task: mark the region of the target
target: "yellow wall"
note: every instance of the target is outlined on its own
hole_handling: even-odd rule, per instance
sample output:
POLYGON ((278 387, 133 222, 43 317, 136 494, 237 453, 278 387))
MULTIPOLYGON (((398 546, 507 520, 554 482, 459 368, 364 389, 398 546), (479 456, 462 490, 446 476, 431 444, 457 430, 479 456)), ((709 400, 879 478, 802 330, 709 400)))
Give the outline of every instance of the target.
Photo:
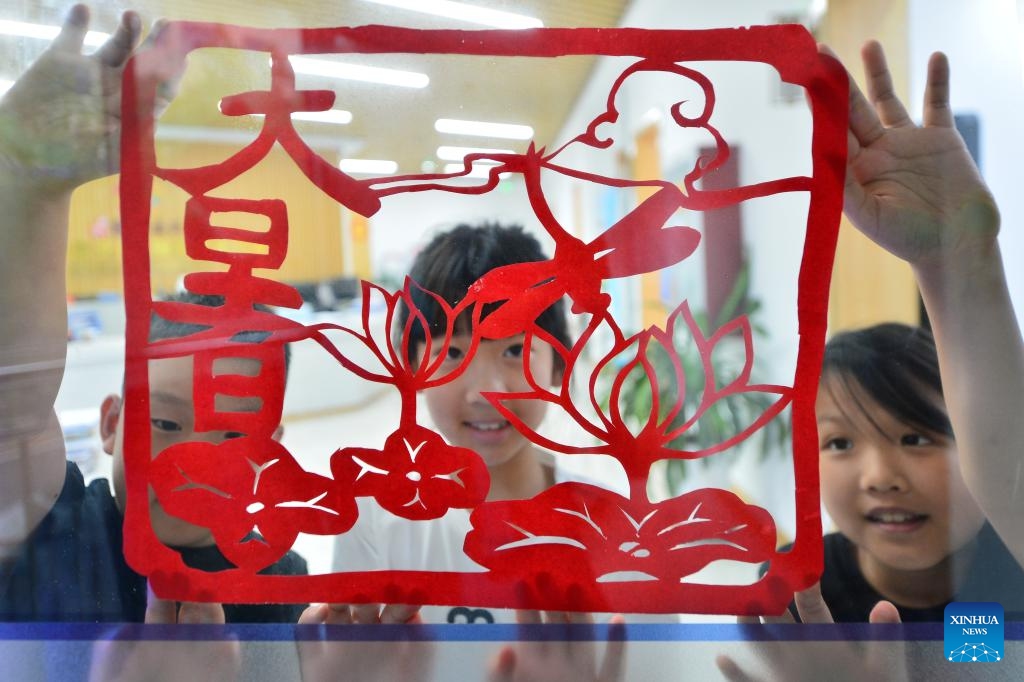
POLYGON ((340 208, 346 212, 350 227, 351 242, 343 246, 350 248, 353 258, 353 270, 352 275, 365 280, 372 280, 372 267, 370 249, 370 236, 371 224, 369 220, 362 215, 340 208))
MULTIPOLYGON (((284 152, 276 148, 260 165, 210 194, 214 196, 248 198, 281 198, 288 206, 290 241, 287 259, 279 272, 264 275, 291 282, 314 281, 340 276, 343 272, 340 215, 340 206, 312 185, 284 152)), ((94 296, 100 292, 122 292, 117 178, 107 178, 83 186, 76 191, 72 204, 69 239, 68 290, 75 297, 94 296)), ((154 185, 151 226, 152 281, 154 294, 173 291, 178 278, 186 272, 222 269, 218 265, 190 261, 183 253, 182 222, 187 194, 172 185, 158 182, 154 185)), ((159 164, 165 167, 200 166, 223 160, 239 147, 177 142, 160 142, 158 146, 159 164)))
MULTIPOLYGON (((661 177, 661 165, 658 147, 658 128, 656 124, 652 124, 639 131, 635 137, 637 153, 634 162, 634 177, 639 178, 661 177)), ((653 325, 663 325, 667 316, 667 311, 661 297, 661 272, 640 274, 641 303, 642 307, 641 319, 642 327, 649 327, 653 325)), ((652 195, 658 188, 649 186, 639 186, 637 190, 637 206, 652 195)))
MULTIPOLYGON (((918 296, 912 273, 907 264, 891 256, 862 235, 844 218, 841 226, 831 290, 829 317, 830 331, 834 332, 861 327, 884 321, 900 321, 911 324, 919 323, 918 296)), ((860 57, 860 47, 867 39, 876 38, 885 46, 896 94, 906 103, 908 92, 907 0, 830 0, 827 13, 821 25, 819 39, 832 47, 863 89, 863 76, 860 57)))

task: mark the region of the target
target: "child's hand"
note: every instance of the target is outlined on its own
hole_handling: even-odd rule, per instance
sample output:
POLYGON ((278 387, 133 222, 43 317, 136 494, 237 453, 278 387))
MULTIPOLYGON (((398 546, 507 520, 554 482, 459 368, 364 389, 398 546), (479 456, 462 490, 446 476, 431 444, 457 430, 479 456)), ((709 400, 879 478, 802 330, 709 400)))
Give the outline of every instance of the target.
MULTIPOLYGON (((99 641, 94 647, 89 679, 96 682, 127 682, 139 680, 175 682, 182 680, 225 682, 239 679, 241 667, 241 652, 239 642, 230 638, 195 641, 184 639, 173 641, 150 641, 119 637, 115 634, 112 638, 99 641)), ((225 624, 225 617, 221 604, 197 603, 177 603, 158 599, 150 592, 144 623, 166 625, 189 624, 225 624)))
MULTIPOLYGON (((297 645, 303 682, 350 680, 354 682, 391 682, 398 680, 405 682, 432 680, 434 645, 428 641, 410 641, 402 639, 367 642, 322 637, 318 639, 300 638, 297 645)), ((305 610, 298 620, 298 625, 356 625, 376 623, 390 624, 419 623, 419 606, 389 605, 382 609, 377 605, 314 604, 305 610)))
POLYGON ((382 609, 381 604, 314 604, 307 608, 300 617, 299 624, 328 624, 337 625, 360 624, 414 624, 421 623, 420 606, 396 604, 385 605, 382 609))
POLYGON ((914 124, 894 92, 882 47, 872 40, 861 49, 867 82, 868 98, 863 95, 851 78, 849 137, 849 162, 846 180, 844 210, 854 225, 886 250, 916 266, 973 253, 975 249, 991 247, 999 228, 998 210, 955 126, 949 103, 949 64, 945 55, 935 52, 929 61, 922 127, 914 124))
POLYGON ((20 178, 33 182, 51 183, 57 187, 73 187, 88 180, 115 172, 118 165, 122 70, 140 37, 142 21, 135 12, 125 12, 115 33, 91 56, 82 55, 82 47, 89 23, 89 8, 79 4, 71 8, 59 34, 47 49, 15 83, 0 101, 0 173, 9 176, 4 182, 20 178))
POLYGON ((220 625, 225 624, 225 614, 221 604, 183 602, 179 604, 173 601, 158 599, 151 591, 148 596, 148 601, 144 620, 145 624, 207 624, 220 625))
MULTIPOLYGON (((755 676, 745 670, 731 657, 723 654, 716 657, 716 664, 723 676, 731 682, 753 682, 757 680, 801 681, 822 679, 824 671, 829 671, 828 676, 836 682, 843 680, 859 681, 864 679, 902 681, 908 680, 905 662, 905 648, 902 641, 871 641, 863 652, 856 650, 853 643, 840 642, 780 641, 760 640, 752 643, 760 664, 756 667, 762 673, 755 676)), ((793 596, 802 623, 833 623, 833 618, 821 594, 819 583, 793 596)), ((871 610, 869 623, 901 623, 898 612, 892 602, 881 601, 871 610)), ((737 622, 755 627, 761 624, 796 624, 792 615, 788 610, 778 617, 740 617, 737 622)))
MULTIPOLYGON (((623 618, 615 615, 610 622, 613 628, 602 661, 597 662, 594 642, 589 640, 575 641, 521 641, 516 644, 503 647, 492 662, 488 682, 534 682, 571 680, 581 682, 617 682, 623 679, 625 658, 625 639, 623 635, 623 618)), ((594 624, 590 614, 557 614, 532 611, 518 611, 516 620, 521 624, 533 625, 544 622, 550 625, 563 624, 594 624)))

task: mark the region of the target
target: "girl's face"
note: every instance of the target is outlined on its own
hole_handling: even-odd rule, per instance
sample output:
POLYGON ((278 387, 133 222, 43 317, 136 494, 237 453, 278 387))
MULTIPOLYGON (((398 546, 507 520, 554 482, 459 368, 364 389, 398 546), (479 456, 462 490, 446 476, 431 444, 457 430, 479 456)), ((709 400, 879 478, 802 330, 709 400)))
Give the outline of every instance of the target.
POLYGON ((892 571, 911 571, 931 569, 971 542, 986 520, 965 485, 959 469, 955 442, 949 437, 908 426, 889 413, 853 382, 848 389, 841 380, 825 375, 822 380, 816 405, 820 452, 821 493, 825 506, 840 531, 858 547, 858 561, 867 579, 892 571))
MULTIPOLYGON (((438 429, 450 444, 475 450, 491 469, 507 464, 524 453, 532 451, 533 444, 515 429, 481 394, 489 392, 507 393, 532 390, 526 380, 524 363, 525 335, 519 335, 498 340, 481 340, 471 362, 464 372, 454 380, 426 391, 425 398, 430 415, 438 429)), ((530 353, 530 372, 540 386, 549 386, 555 381, 554 350, 547 344, 534 338, 530 353)), ((546 402, 538 400, 519 400, 505 403, 525 425, 535 431, 540 425, 546 411, 546 402)), ((453 334, 441 375, 456 368, 470 347, 471 338, 468 333, 453 334)))

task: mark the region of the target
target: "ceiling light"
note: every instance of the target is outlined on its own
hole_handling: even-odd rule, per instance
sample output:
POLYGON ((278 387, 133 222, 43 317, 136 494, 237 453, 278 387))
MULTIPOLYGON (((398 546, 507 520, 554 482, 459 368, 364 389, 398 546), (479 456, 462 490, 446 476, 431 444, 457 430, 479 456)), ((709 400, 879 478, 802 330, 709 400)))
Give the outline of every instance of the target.
POLYGON ((340 160, 339 168, 346 173, 363 174, 379 174, 386 175, 396 173, 398 165, 395 161, 387 160, 354 159, 349 158, 340 160))
POLYGON ((350 64, 336 61, 296 56, 290 56, 289 60, 295 72, 310 75, 348 80, 355 80, 403 87, 418 88, 426 87, 429 83, 429 77, 425 74, 394 69, 350 64))
POLYGON ((462 161, 467 155, 474 154, 489 154, 493 155, 502 154, 513 154, 513 150, 503 149, 492 149, 465 147, 446 146, 442 146, 437 148, 437 155, 440 159, 448 161, 462 161))
MULTIPOLYGON (((60 27, 48 25, 6 20, 0 20, 0 34, 23 37, 50 40, 54 39, 60 33, 60 27)), ((94 31, 88 31, 85 37, 84 44, 93 47, 99 47, 111 36, 106 33, 94 31)))
POLYGON ((536 18, 524 15, 501 11, 449 0, 368 0, 368 1, 401 9, 425 13, 498 28, 513 29, 539 28, 543 26, 543 22, 536 18))
MULTIPOLYGON (((344 125, 349 124, 352 120, 352 114, 348 111, 336 109, 331 109, 326 111, 317 111, 311 112, 303 111, 290 113, 290 118, 294 121, 303 121, 325 123, 344 125)), ((262 118, 266 115, 262 113, 252 113, 251 116, 258 118, 262 118)))
POLYGON ((650 107, 640 118, 641 128, 646 127, 660 123, 662 119, 662 111, 657 107, 650 107))
POLYGON ((534 134, 533 127, 522 125, 497 123, 450 119, 442 118, 435 121, 435 130, 442 133, 461 134, 475 136, 503 138, 519 140, 527 140, 532 138, 534 134))
POLYGON ((344 125, 352 122, 352 115, 350 111, 335 109, 331 109, 326 111, 302 112, 292 112, 291 119, 296 120, 344 125))

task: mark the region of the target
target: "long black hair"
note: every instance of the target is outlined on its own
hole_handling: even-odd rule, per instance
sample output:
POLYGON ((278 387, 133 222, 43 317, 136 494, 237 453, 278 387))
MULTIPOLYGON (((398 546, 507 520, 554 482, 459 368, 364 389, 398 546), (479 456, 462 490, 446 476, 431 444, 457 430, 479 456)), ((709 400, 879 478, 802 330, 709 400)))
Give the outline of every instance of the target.
POLYGON ((889 413, 908 426, 951 437, 953 433, 947 413, 936 402, 936 396, 941 400, 943 393, 934 338, 929 330, 897 323, 886 323, 862 329, 838 334, 829 341, 825 349, 822 380, 836 379, 848 395, 857 403, 856 386, 889 413))

